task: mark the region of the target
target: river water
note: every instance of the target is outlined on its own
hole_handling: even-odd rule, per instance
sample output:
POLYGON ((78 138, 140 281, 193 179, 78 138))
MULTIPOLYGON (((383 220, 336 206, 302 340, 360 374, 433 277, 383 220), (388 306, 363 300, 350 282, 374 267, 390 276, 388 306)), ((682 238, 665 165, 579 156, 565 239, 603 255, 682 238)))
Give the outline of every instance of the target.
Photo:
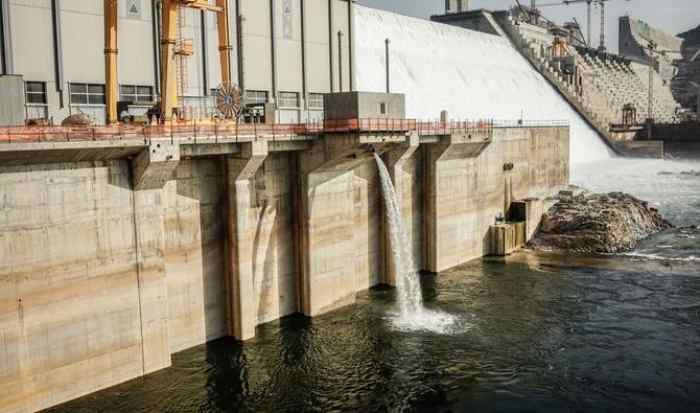
MULTIPOLYGON (((256 338, 244 346, 227 338, 173 355, 173 367, 54 408, 52 412, 279 412, 378 411, 551 411, 630 411, 700 411, 700 285, 697 230, 673 231, 648 240, 634 255, 594 257, 566 257, 525 253, 506 260, 478 260, 441 274, 421 276, 423 305, 429 310, 451 315, 455 320, 450 331, 408 330, 395 327, 396 290, 379 288, 361 295, 358 304, 312 320, 297 316, 259 327, 256 338)), ((574 166, 572 180, 596 190, 624 190, 648 199, 678 226, 700 225, 700 177, 682 173, 700 169, 700 163, 615 160, 574 166)))

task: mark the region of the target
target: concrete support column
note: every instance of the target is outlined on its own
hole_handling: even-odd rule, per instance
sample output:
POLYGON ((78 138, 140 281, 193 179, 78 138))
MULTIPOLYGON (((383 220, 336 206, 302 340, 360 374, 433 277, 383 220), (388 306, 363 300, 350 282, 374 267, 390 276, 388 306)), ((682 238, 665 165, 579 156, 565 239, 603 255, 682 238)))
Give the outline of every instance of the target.
POLYGON ((179 145, 161 144, 153 144, 132 161, 132 171, 134 226, 136 249, 143 364, 143 375, 171 366, 170 349, 168 339, 168 304, 166 274, 164 255, 165 246, 164 233, 163 186, 171 178, 180 161, 179 145))
MULTIPOLYGON (((414 246, 420 242, 415 242, 414 234, 419 234, 423 231, 415 231, 413 218, 420 214, 420 208, 417 208, 413 198, 413 183, 415 171, 411 169, 410 161, 416 154, 419 147, 419 136, 415 133, 408 138, 407 142, 398 146, 384 154, 383 159, 392 180, 398 198, 407 239, 414 246)), ((391 286, 396 286, 396 272, 390 252, 390 239, 386 222, 386 217, 382 214, 383 224, 383 257, 384 267, 382 283, 391 286)), ((415 264, 420 266, 422 259, 422 251, 413 249, 415 264)))
POLYGON ((139 306, 141 329, 143 375, 171 366, 170 348, 168 340, 168 303, 164 251, 165 247, 164 232, 163 188, 161 188, 134 191, 134 218, 136 242, 139 306))
POLYGON ((255 328, 257 323, 256 294, 254 282, 255 270, 253 265, 255 250, 254 241, 258 224, 258 213, 259 201, 257 197, 255 185, 255 174, 263 164, 268 155, 268 146, 266 141, 243 143, 240 154, 227 158, 229 207, 228 216, 230 260, 229 278, 230 292, 231 335, 239 340, 247 340, 255 336, 255 328))
POLYGON ((298 218, 301 257, 300 311, 309 316, 316 316, 354 302, 357 289, 354 258, 354 215, 353 170, 357 165, 370 159, 368 150, 358 145, 357 138, 350 136, 335 136, 325 142, 317 142, 310 150, 299 154, 299 214, 298 218))
POLYGON ((354 302, 357 289, 355 279, 353 253, 354 249, 353 170, 319 170, 303 174, 301 187, 303 204, 304 258, 305 265, 302 269, 302 312, 308 316, 316 316, 354 302))
POLYGON ((492 184, 489 176, 483 176, 489 171, 474 161, 489 144, 489 142, 466 135, 441 136, 440 143, 428 146, 424 160, 424 226, 425 269, 434 272, 439 272, 477 257, 473 252, 477 250, 482 253, 482 236, 477 233, 481 225, 477 211, 485 207, 485 203, 494 203, 493 207, 502 210, 502 200, 499 195, 498 201, 483 198, 478 192, 477 180, 490 180, 485 186, 502 185, 500 175, 493 178, 499 181, 492 184))

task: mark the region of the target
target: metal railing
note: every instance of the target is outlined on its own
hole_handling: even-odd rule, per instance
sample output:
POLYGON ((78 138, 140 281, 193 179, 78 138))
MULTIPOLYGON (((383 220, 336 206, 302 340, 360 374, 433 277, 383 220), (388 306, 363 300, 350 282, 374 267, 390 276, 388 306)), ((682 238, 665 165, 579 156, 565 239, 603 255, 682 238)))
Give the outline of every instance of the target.
POLYGON ((494 128, 526 128, 549 127, 569 127, 571 123, 567 120, 494 120, 494 128))
POLYGON ((450 121, 444 122, 438 121, 418 122, 415 129, 420 136, 426 136, 447 135, 457 133, 470 134, 485 133, 490 138, 492 134, 494 126, 494 121, 489 119, 490 120, 464 121, 450 121))
POLYGON ((328 120, 294 124, 250 124, 223 122, 213 122, 199 123, 195 121, 186 123, 174 122, 157 125, 74 126, 20 126, 0 127, 0 143, 97 141, 116 140, 141 140, 146 143, 153 139, 174 139, 187 138, 196 141, 201 138, 250 141, 258 139, 275 140, 306 139, 317 134, 338 133, 360 133, 367 132, 400 133, 416 132, 419 136, 432 136, 459 133, 492 136, 494 128, 505 127, 554 127, 569 126, 567 121, 478 120, 474 121, 418 121, 414 119, 392 119, 367 118, 363 119, 328 120))

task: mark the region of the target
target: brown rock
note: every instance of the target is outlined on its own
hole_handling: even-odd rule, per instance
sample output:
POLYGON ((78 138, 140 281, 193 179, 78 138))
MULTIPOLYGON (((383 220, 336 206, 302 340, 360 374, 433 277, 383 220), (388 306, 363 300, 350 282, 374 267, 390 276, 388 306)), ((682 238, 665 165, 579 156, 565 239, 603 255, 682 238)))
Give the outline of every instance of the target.
POLYGON ((539 230, 527 246, 539 250, 554 250, 581 253, 618 253, 634 249, 639 241, 655 233, 672 227, 655 208, 651 207, 647 203, 625 193, 615 192, 606 194, 581 193, 575 196, 562 197, 543 217, 539 230))

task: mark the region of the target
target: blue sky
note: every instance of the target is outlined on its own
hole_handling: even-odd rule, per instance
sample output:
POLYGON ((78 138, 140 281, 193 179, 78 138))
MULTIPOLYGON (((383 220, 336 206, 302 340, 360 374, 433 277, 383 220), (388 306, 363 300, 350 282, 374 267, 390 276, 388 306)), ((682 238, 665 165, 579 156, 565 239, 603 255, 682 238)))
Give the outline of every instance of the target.
MULTIPOLYGON (((646 21, 653 26, 673 34, 677 34, 700 25, 700 0, 612 0, 607 4, 606 13, 608 48, 612 51, 617 51, 618 35, 618 17, 625 15, 629 15, 646 21)), ((359 0, 360 4, 422 18, 427 18, 432 14, 439 14, 444 12, 445 0, 359 0)), ((546 17, 556 22, 561 23, 574 17, 585 27, 586 11, 586 5, 570 5, 564 6, 543 8, 546 17)), ((483 8, 495 10, 506 8, 513 4, 515 0, 472 0, 471 8, 483 8)), ((600 19, 597 7, 593 14, 593 36, 594 44, 598 44, 599 23, 600 19)), ((539 4, 548 3, 556 3, 560 0, 539 0, 539 4)), ((520 0, 522 4, 529 4, 530 0, 520 0)))

